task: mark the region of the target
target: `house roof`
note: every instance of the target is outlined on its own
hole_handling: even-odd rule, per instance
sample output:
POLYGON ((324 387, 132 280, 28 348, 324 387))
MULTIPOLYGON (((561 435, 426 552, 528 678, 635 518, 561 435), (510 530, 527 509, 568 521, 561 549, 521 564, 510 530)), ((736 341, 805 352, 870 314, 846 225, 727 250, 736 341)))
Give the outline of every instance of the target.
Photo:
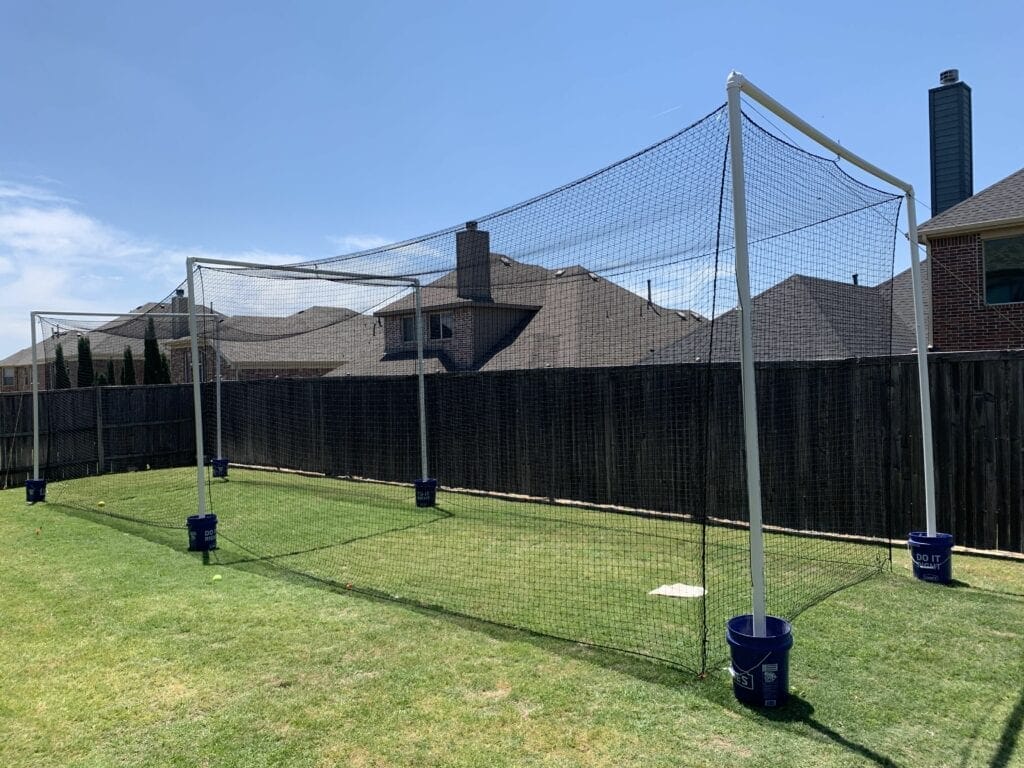
POLYGON ((354 357, 379 357, 384 352, 384 331, 377 319, 346 308, 312 307, 284 317, 234 316, 224 320, 219 329, 221 354, 227 362, 240 367, 275 367, 279 366, 333 368, 354 357))
MULTIPOLYGON (((441 309, 469 305, 517 308, 539 309, 544 300, 544 285, 553 273, 545 268, 519 262, 500 254, 490 253, 491 302, 461 298, 457 294, 457 270, 449 271, 436 280, 423 286, 421 290, 422 309, 441 309)), ((375 312, 377 316, 397 315, 415 311, 415 296, 411 293, 375 312)))
POLYGON ((1024 168, 1016 172, 967 199, 935 216, 918 227, 919 239, 922 243, 940 236, 966 232, 981 231, 1024 224, 1024 168))
MULTIPOLYGON (((797 274, 754 297, 754 352, 756 360, 809 360, 840 359, 890 354, 890 328, 891 352, 908 352, 916 346, 913 316, 913 302, 908 272, 877 286, 861 286, 797 274)), ((705 361, 730 361, 739 359, 739 313, 734 309, 644 359, 645 364, 705 361)))
MULTIPOLYGON (((52 335, 36 343, 39 362, 54 360, 57 343, 62 345, 65 357, 69 361, 77 360, 77 337, 83 334, 89 338, 91 354, 94 360, 121 359, 126 346, 130 347, 134 356, 141 359, 144 348, 144 339, 149 320, 152 319, 160 348, 164 348, 174 338, 188 338, 187 317, 152 316, 139 313, 160 312, 171 312, 170 306, 166 303, 149 302, 138 307, 129 314, 120 315, 92 327, 85 318, 79 326, 62 322, 73 318, 55 314, 46 319, 51 327, 52 335)), ((0 367, 26 367, 32 364, 32 350, 31 345, 16 352, 0 361, 0 367)), ((208 308, 200 306, 197 310, 202 314, 211 314, 208 308)))
MULTIPOLYGON (((454 270, 422 290, 424 310, 467 304, 482 307, 502 306, 528 309, 522 322, 494 346, 492 353, 476 369, 491 370, 629 365, 697 328, 702 318, 689 311, 680 312, 648 303, 645 299, 579 266, 553 270, 526 264, 492 253, 491 275, 494 303, 461 301, 453 305, 456 286, 454 270)), ((375 358, 354 358, 328 375, 415 374, 416 356, 409 352, 382 354, 375 358)), ((425 372, 432 373, 459 369, 443 352, 424 354, 425 372)), ((384 316, 411 312, 414 298, 406 297, 376 313, 384 316)))
MULTIPOLYGON (((31 366, 32 362, 32 348, 31 345, 15 352, 0 361, 0 367, 18 367, 31 366)), ((45 359, 45 355, 47 350, 45 346, 46 340, 36 343, 36 350, 39 361, 45 359)))

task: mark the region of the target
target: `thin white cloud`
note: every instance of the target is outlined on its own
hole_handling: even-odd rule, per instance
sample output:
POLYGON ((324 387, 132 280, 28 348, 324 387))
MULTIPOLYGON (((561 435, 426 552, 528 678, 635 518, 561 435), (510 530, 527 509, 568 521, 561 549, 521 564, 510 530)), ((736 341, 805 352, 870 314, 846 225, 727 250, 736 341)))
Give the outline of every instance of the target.
MULTIPOLYGON (((0 180, 0 200, 17 200, 47 203, 74 203, 75 201, 45 188, 38 186, 0 180)), ((47 183, 54 183, 48 179, 42 179, 47 183)))
POLYGON ((331 236, 327 238, 339 255, 346 255, 378 248, 387 245, 392 241, 379 235, 367 234, 348 234, 339 236, 331 236))
POLYGON ((252 250, 230 252, 178 247, 139 237, 86 214, 70 199, 41 187, 0 180, 0 334, 0 359, 30 344, 29 311, 38 310, 121 312, 165 297, 185 279, 185 258, 190 256, 248 261, 271 264, 301 261, 303 256, 252 250))

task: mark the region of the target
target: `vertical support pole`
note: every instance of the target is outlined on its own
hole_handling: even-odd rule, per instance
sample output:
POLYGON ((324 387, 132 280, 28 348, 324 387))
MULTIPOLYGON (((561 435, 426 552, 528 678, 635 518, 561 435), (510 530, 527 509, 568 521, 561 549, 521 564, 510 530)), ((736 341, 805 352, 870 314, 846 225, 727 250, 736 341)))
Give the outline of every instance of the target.
POLYGON ((422 300, 420 283, 417 279, 414 284, 417 345, 417 363, 420 445, 421 457, 421 478, 425 480, 429 477, 428 470, 427 437, 425 396, 424 365, 423 355, 424 349, 424 331, 422 313, 422 300))
POLYGON ((39 380, 36 325, 37 319, 35 311, 30 313, 31 327, 32 365, 32 401, 33 423, 33 480, 40 480, 40 440, 39 407, 39 380))
POLYGON ((204 441, 202 415, 201 388, 199 365, 199 354, 196 299, 194 273, 195 257, 189 257, 186 261, 189 316, 189 322, 194 408, 196 451, 197 477, 197 491, 198 499, 197 514, 204 515, 206 510, 204 460, 204 441))
POLYGON ((764 574, 764 546, 762 522, 762 506, 755 379, 752 338, 752 306, 750 286, 742 140, 741 77, 734 73, 729 76, 727 84, 735 241, 737 287, 741 325, 741 372, 746 461, 746 472, 750 533, 750 564, 752 588, 753 633, 758 637, 766 637, 766 604, 764 574))
POLYGON ((215 335, 215 363, 216 419, 216 456, 219 460, 223 458, 222 442, 222 400, 221 383, 222 379, 221 366, 221 356, 219 332, 219 320, 213 312, 211 307, 210 313, 214 315, 213 318, 215 335))
POLYGON ((907 186, 905 190, 906 194, 908 229, 908 236, 910 243, 910 258, 914 303, 921 418, 927 536, 935 536, 937 531, 933 440, 930 401, 930 380, 928 364, 928 341, 924 308, 922 279, 919 261, 915 195, 912 186, 907 186))

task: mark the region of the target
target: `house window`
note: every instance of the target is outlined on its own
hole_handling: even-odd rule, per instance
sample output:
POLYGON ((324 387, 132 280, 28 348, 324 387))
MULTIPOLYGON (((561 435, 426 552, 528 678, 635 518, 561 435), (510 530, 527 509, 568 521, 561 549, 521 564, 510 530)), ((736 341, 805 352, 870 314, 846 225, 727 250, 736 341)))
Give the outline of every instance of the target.
POLYGON ((452 338, 454 333, 454 317, 452 312, 445 312, 443 313, 434 313, 429 316, 429 335, 430 339, 445 339, 452 338))
POLYGON ((402 342, 414 342, 417 340, 416 325, 416 320, 415 316, 402 317, 402 342))
MULTIPOLYGON (((192 358, 190 350, 184 350, 184 383, 192 383, 192 358)), ((199 378, 200 382, 206 381, 205 374, 205 355, 201 354, 199 360, 199 378)))
POLYGON ((15 382, 15 368, 3 368, 2 373, 2 382, 3 386, 14 386, 15 382))
POLYGON ((987 304, 998 304, 1024 302, 1024 235, 1005 238, 984 240, 985 295, 987 304))

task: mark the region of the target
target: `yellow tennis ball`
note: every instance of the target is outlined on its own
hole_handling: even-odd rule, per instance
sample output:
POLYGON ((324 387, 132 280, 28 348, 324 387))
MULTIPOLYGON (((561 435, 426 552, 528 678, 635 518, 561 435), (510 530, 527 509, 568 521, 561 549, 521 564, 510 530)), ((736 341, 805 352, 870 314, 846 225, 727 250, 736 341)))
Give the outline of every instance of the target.
POLYGON ((211 577, 212 582, 213 581, 218 581, 222 579, 222 578, 221 574, 216 574, 211 577))
POLYGON ((105 502, 101 500, 97 502, 97 506, 101 508, 105 507, 105 502))

